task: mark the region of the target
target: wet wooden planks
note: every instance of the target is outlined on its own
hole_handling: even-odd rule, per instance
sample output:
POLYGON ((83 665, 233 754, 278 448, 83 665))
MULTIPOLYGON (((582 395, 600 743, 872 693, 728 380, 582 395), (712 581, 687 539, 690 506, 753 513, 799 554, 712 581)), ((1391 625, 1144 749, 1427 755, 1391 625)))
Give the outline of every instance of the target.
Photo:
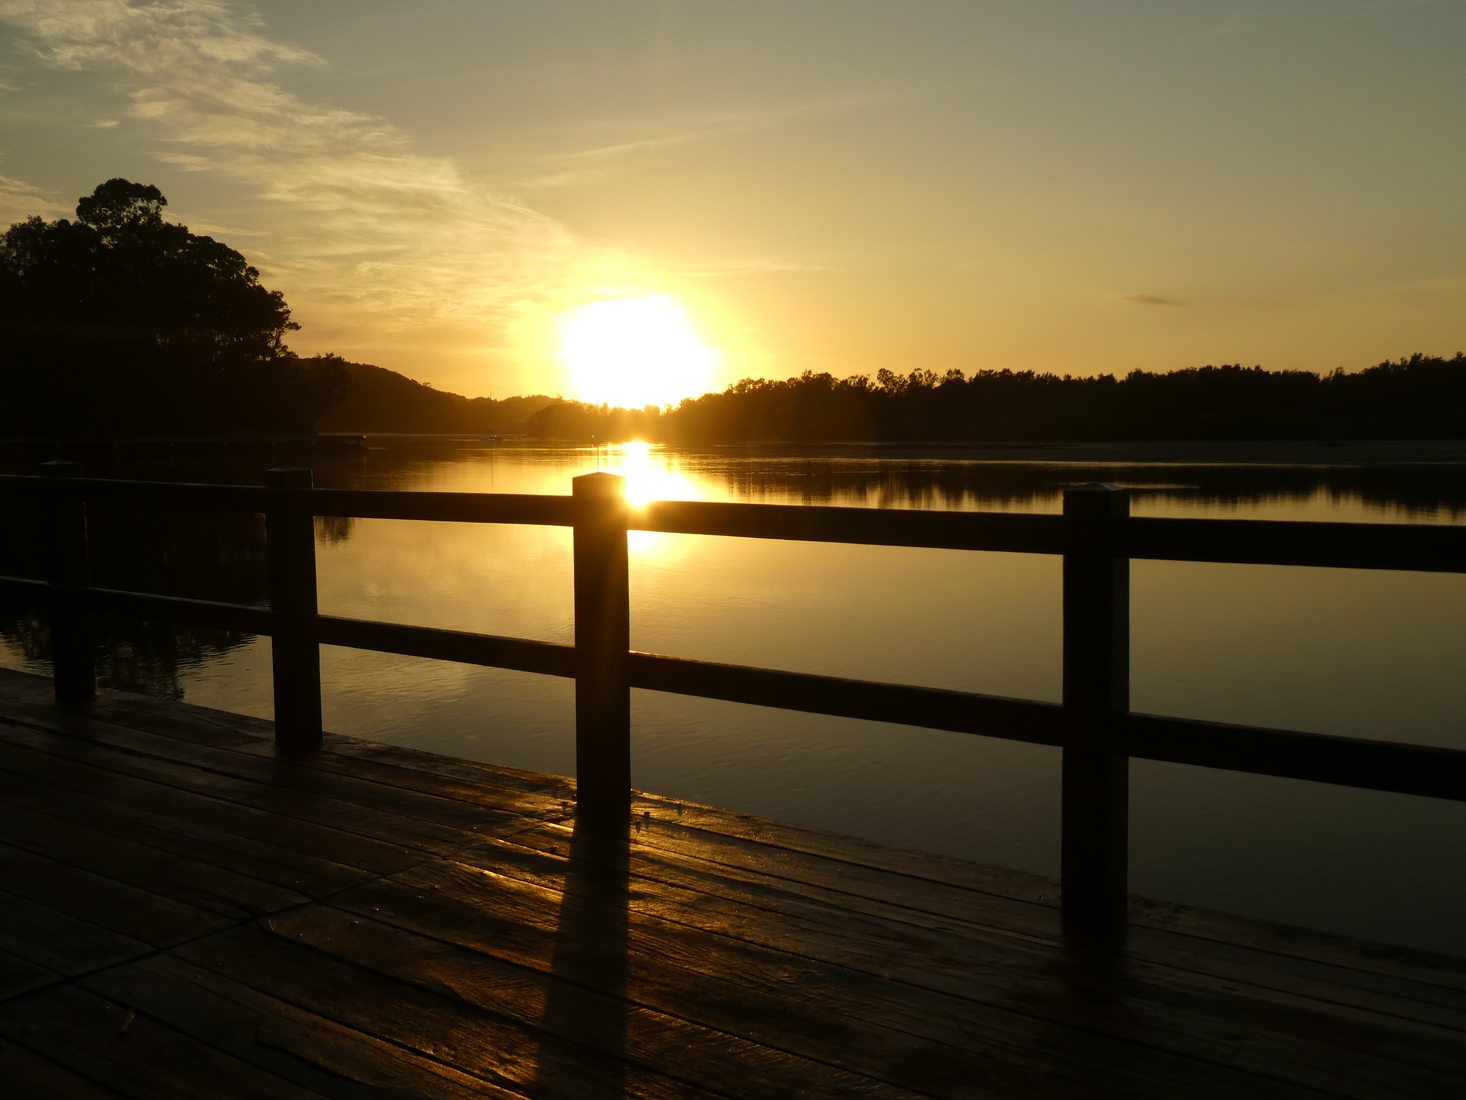
POLYGON ((290 766, 274 759, 267 722, 113 693, 84 708, 56 709, 48 681, 0 671, 0 1077, 28 1096, 727 1096, 1457 1096, 1466 1068, 1466 964, 1138 901, 1123 950, 1098 956, 1064 942, 1049 882, 651 796, 638 797, 628 829, 608 835, 576 821, 570 782, 333 736, 320 756, 290 766))

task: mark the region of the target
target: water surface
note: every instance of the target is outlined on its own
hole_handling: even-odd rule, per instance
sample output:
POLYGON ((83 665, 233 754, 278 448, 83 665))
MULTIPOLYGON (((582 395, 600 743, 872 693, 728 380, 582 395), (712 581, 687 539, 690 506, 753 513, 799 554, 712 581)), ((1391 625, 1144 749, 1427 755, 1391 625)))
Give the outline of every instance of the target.
MULTIPOLYGON (((632 646, 673 655, 1058 701, 1060 688, 1059 560, 1043 556, 792 543, 631 533, 632 646)), ((1466 682, 1458 639, 1466 613, 1466 576, 1138 561, 1132 568, 1132 704, 1139 711, 1466 747, 1466 682)), ((1460 523, 1466 487, 1459 467, 1369 468, 999 462, 913 456, 664 452, 655 448, 539 448, 399 442, 317 467, 317 483, 370 488, 567 494, 572 476, 601 468, 626 475, 632 501, 671 498, 838 505, 1057 512, 1065 486, 1099 480, 1131 488, 1135 515, 1460 523)), ((1058 864, 1058 757, 1056 749, 636 691, 632 778, 641 789, 1055 876, 1058 864)), ((1466 954, 1466 892, 1457 854, 1466 835, 1466 806, 1171 765, 1132 763, 1132 890, 1155 897, 1466 954)), ((321 610, 336 614, 566 642, 572 641, 570 532, 553 528, 360 520, 320 522, 317 547, 321 610)), ((565 680, 329 648, 322 655, 326 724, 335 730, 523 768, 573 772, 573 687, 565 680)), ((99 581, 261 602, 263 541, 254 518, 187 524, 99 517, 96 537, 112 540, 99 581)), ((113 638, 106 667, 115 680, 214 706, 269 717, 268 639, 131 627, 113 638)), ((37 668, 43 648, 36 627, 6 620, 4 663, 37 668)))

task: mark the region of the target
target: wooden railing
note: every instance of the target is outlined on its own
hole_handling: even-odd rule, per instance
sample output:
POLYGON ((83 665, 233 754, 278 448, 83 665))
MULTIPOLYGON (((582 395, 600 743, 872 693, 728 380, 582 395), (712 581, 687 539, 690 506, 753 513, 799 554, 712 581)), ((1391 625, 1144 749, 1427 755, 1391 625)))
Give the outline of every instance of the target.
POLYGON ((322 745, 319 645, 326 644, 574 678, 579 810, 592 819, 625 815, 630 791, 630 689, 638 688, 823 714, 854 717, 1054 746, 1062 750, 1061 901, 1066 927, 1087 935, 1110 935, 1122 928, 1125 914, 1129 759, 1138 758, 1466 801, 1466 750, 1136 714, 1129 710, 1129 562, 1138 559, 1466 572, 1466 527, 1130 518, 1127 493, 1099 485, 1066 491, 1062 516, 660 501, 634 510, 624 501, 619 478, 600 473, 575 477, 571 496, 312 489, 308 469, 271 469, 262 487, 85 479, 73 463, 49 463, 41 477, 0 477, 0 496, 43 504, 50 516, 52 575, 46 580, 0 577, 0 592, 33 596, 52 608, 55 695, 64 702, 89 700, 96 693, 90 618, 108 612, 270 635, 277 747, 285 756, 309 753, 322 745), (690 660, 629 650, 627 529, 672 533, 1061 555, 1063 562, 1063 691, 1061 704, 690 660), (569 526, 574 530, 574 645, 321 615, 316 606, 314 524, 315 516, 569 526), (264 608, 103 588, 88 584, 87 503, 259 512, 266 517, 270 607, 264 608))

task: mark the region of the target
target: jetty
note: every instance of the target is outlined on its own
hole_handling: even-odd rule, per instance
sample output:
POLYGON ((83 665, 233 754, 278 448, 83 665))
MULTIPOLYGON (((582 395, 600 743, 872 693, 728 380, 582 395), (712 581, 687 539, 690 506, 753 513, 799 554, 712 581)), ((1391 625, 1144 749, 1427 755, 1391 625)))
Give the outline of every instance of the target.
POLYGON ((50 578, 0 578, 0 588, 49 609, 55 678, 0 671, 0 1077, 10 1095, 44 1097, 744 1097, 835 1096, 1458 1097, 1466 1069, 1466 961, 1138 899, 1126 891, 1127 760, 1135 756, 1457 800, 1466 799, 1466 751, 1137 715, 1128 710, 1128 560, 1145 557, 1466 571, 1466 531, 1457 529, 1133 519, 1115 491, 1074 490, 1061 516, 1009 516, 662 502, 633 512, 606 474, 580 478, 567 498, 313 490, 306 471, 276 471, 258 488, 100 481, 67 467, 38 478, 0 478, 0 494, 46 503, 54 534, 50 578), (625 531, 637 529, 1051 553, 1064 556, 1065 691, 1061 705, 698 662, 628 650, 625 531), (1061 882, 767 821, 629 788, 631 686, 900 722, 1050 745, 1063 756, 1061 882), (576 634, 571 646, 323 616, 314 607, 313 515, 567 524, 575 529, 576 634), (403 749, 321 731, 318 645, 341 644, 574 677, 578 782, 403 749), (96 588, 87 583, 86 505, 95 499, 258 511, 267 517, 271 606, 258 608, 96 588), (275 722, 96 688, 88 623, 98 612, 140 614, 270 634, 274 643, 275 722))

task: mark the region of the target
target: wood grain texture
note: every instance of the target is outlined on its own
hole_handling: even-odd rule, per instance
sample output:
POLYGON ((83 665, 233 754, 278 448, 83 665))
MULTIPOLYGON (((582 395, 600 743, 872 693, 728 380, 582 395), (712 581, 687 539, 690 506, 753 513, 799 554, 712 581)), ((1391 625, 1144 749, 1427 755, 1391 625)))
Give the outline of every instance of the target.
POLYGON ((23 1096, 497 1097, 1218 1097, 1429 1097, 1458 1095, 1466 1061, 1466 962, 1131 898, 1125 941, 1103 954, 1066 940, 1053 882, 642 793, 616 828, 575 814, 574 782, 328 735, 320 752, 289 764, 276 758, 269 722, 106 692, 91 705, 55 707, 47 681, 0 671, 0 1081, 23 1096))

